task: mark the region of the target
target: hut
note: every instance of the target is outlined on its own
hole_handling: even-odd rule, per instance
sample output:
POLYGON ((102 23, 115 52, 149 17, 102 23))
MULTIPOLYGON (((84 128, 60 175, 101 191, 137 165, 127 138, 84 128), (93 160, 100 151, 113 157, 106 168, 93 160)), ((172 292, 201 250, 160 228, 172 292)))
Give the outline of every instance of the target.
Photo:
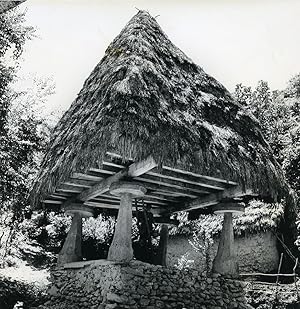
MULTIPOLYGON (((148 204, 156 221, 167 224, 172 214, 182 211, 201 213, 218 213, 225 214, 219 247, 213 266, 214 271, 223 274, 234 274, 238 271, 233 243, 232 214, 244 212, 244 202, 254 197, 271 201, 282 201, 290 194, 282 172, 262 134, 257 120, 240 106, 223 86, 190 59, 168 39, 154 18, 144 11, 139 11, 107 48, 105 55, 86 80, 80 93, 55 128, 33 189, 33 203, 35 207, 60 207, 73 217, 71 227, 58 260, 61 265, 81 259, 81 220, 100 210, 118 211, 117 220, 114 236, 108 255, 108 261, 127 262, 133 259, 131 239, 132 212, 148 204)), ((286 207, 286 219, 290 221, 293 211, 292 207, 286 207)), ((167 228, 162 227, 162 239, 167 239, 167 228)), ((292 234, 292 227, 287 224, 286 232, 292 234)))

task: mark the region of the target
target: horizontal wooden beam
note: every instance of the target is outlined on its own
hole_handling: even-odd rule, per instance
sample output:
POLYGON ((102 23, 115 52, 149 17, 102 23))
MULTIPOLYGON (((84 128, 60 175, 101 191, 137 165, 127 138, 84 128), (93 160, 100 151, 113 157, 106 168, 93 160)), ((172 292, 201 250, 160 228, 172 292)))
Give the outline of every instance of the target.
POLYGON ((208 181, 201 181, 197 179, 195 179, 199 181, 196 181, 187 176, 183 174, 179 176, 172 173, 165 172, 163 171, 159 173, 158 171, 151 171, 144 175, 144 177, 149 175, 152 176, 162 179, 166 179, 167 180, 172 181, 172 183, 178 183, 178 184, 182 183, 188 186, 192 186, 193 188, 197 188, 209 192, 223 191, 226 186, 222 185, 212 185, 208 183, 206 182, 208 181))
POLYGON ((98 176, 99 174, 99 177, 106 178, 106 177, 114 174, 117 173, 109 170, 94 168, 90 168, 88 174, 94 176, 98 176))
POLYGON ((55 200, 48 199, 41 201, 46 204, 54 204, 59 205, 63 204, 63 201, 55 200))
POLYGON ((171 188, 178 190, 188 191, 192 193, 193 193, 193 195, 199 196, 204 195, 209 193, 208 191, 202 190, 198 187, 193 185, 182 183, 178 181, 171 180, 167 180, 162 178, 157 177, 148 175, 144 175, 141 177, 135 177, 134 179, 138 181, 149 183, 156 184, 162 187, 166 187, 171 188))
POLYGON ((138 177, 134 179, 143 182, 143 185, 149 190, 151 194, 154 192, 161 192, 162 195, 166 195, 166 198, 171 197, 175 197, 175 196, 179 198, 181 197, 196 198, 199 196, 194 193, 186 189, 182 189, 171 187, 162 186, 161 184, 146 182, 144 182, 142 177, 138 177))
MULTIPOLYGON (((86 206, 98 208, 117 209, 115 210, 119 209, 119 204, 117 205, 118 204, 100 203, 88 201, 83 203, 86 206)), ((164 210, 158 207, 157 208, 153 208, 151 209, 151 213, 154 215, 158 215, 164 210)), ((138 210, 141 211, 143 210, 140 203, 140 205, 138 205, 138 210)), ((132 209, 133 212, 136 212, 136 208, 134 206, 132 209)))
POLYGON ((108 191, 112 183, 116 182, 125 177, 135 177, 141 175, 146 172, 157 166, 157 165, 152 157, 149 157, 148 159, 138 162, 133 163, 128 167, 120 171, 96 184, 92 187, 84 191, 79 195, 79 199, 83 201, 87 201, 99 195, 108 191))
POLYGON ((85 189, 84 187, 80 187, 66 184, 63 184, 59 186, 56 190, 56 192, 66 192, 76 194, 80 193, 85 189))
POLYGON ((174 172, 181 175, 186 175, 194 177, 204 181, 211 181, 214 183, 223 184, 233 186, 237 186, 238 184, 238 183, 228 180, 214 177, 203 175, 175 168, 172 168, 164 165, 163 167, 162 165, 163 170, 174 172))
POLYGON ((68 200, 67 199, 69 195, 65 194, 64 195, 58 194, 53 194, 49 195, 49 198, 64 200, 68 200))
POLYGON ((104 179, 103 178, 103 177, 96 176, 80 173, 73 173, 71 176, 72 179, 91 180, 90 181, 98 182, 104 179))
POLYGON ((229 200, 231 199, 244 197, 253 196, 254 197, 258 195, 252 192, 252 190, 242 190, 242 189, 238 187, 239 188, 231 188, 219 193, 213 193, 205 197, 198 198, 193 200, 189 202, 184 203, 182 206, 177 206, 170 208, 166 210, 166 214, 170 214, 175 212, 184 211, 188 211, 196 209, 208 207, 219 204, 220 203, 225 200, 229 200))
POLYGON ((74 186, 72 187, 88 188, 94 185, 95 183, 95 181, 90 181, 78 179, 71 179, 68 181, 63 183, 63 185, 74 186))

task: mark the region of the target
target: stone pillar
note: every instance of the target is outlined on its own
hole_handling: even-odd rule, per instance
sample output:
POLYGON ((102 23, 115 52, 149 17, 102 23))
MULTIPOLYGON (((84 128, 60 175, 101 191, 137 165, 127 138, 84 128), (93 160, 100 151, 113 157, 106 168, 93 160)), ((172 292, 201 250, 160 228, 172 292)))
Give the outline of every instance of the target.
POLYGON ((133 253, 131 236, 132 232, 132 199, 136 197, 141 197, 146 193, 146 189, 141 185, 137 183, 131 182, 118 182, 113 184, 110 188, 110 193, 117 196, 121 197, 119 210, 113 240, 108 253, 108 260, 126 263, 133 259, 133 253))
POLYGON ((224 214, 224 218, 222 230, 218 248, 217 254, 213 262, 213 267, 212 271, 215 273, 218 273, 226 275, 234 275, 238 274, 238 269, 237 256, 234 244, 234 237, 232 219, 232 213, 240 213, 244 212, 244 206, 236 203, 222 203, 215 207, 214 212, 224 214))
POLYGON ((169 234, 169 230, 167 225, 166 224, 162 224, 160 234, 160 238, 158 252, 158 264, 163 266, 167 266, 167 249, 169 234))
POLYGON ((65 208, 65 213, 72 216, 72 222, 65 241, 63 247, 59 253, 57 262, 58 266, 62 266, 67 263, 74 262, 82 260, 82 251, 81 247, 82 239, 82 217, 89 217, 93 215, 93 213, 91 209, 87 207, 78 205, 72 205, 65 208))

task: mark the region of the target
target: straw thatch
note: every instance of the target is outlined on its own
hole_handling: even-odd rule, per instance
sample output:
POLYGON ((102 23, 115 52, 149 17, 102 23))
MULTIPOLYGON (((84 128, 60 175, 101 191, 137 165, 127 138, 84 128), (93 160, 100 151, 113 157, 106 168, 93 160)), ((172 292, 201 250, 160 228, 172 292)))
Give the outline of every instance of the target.
POLYGON ((277 197, 281 195, 284 182, 282 173, 273 157, 269 146, 264 139, 256 119, 244 111, 224 87, 190 59, 168 39, 154 18, 144 11, 139 11, 129 22, 121 32, 108 47, 103 58, 85 82, 77 98, 59 122, 55 129, 34 188, 36 202, 55 190, 56 186, 67 179, 74 172, 86 172, 90 167, 99 168, 106 152, 112 151, 123 156, 139 160, 151 155, 160 163, 185 169, 203 174, 236 181, 244 187, 253 189, 265 196, 277 197))

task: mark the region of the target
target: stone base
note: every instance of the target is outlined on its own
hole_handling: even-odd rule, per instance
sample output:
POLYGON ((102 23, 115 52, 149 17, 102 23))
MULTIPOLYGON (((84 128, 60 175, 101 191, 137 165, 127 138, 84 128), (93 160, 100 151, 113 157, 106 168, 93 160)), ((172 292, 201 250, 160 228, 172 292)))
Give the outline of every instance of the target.
POLYGON ((195 269, 179 270, 175 268, 169 268, 133 261, 126 265, 107 261, 93 261, 91 262, 80 262, 67 264, 64 269, 54 271, 51 277, 52 285, 49 291, 51 298, 43 308, 55 309, 78 308, 101 309, 124 308, 145 308, 149 309, 166 308, 191 308, 195 309, 232 308, 246 309, 247 307, 244 295, 244 283, 217 275, 207 277, 195 269))

